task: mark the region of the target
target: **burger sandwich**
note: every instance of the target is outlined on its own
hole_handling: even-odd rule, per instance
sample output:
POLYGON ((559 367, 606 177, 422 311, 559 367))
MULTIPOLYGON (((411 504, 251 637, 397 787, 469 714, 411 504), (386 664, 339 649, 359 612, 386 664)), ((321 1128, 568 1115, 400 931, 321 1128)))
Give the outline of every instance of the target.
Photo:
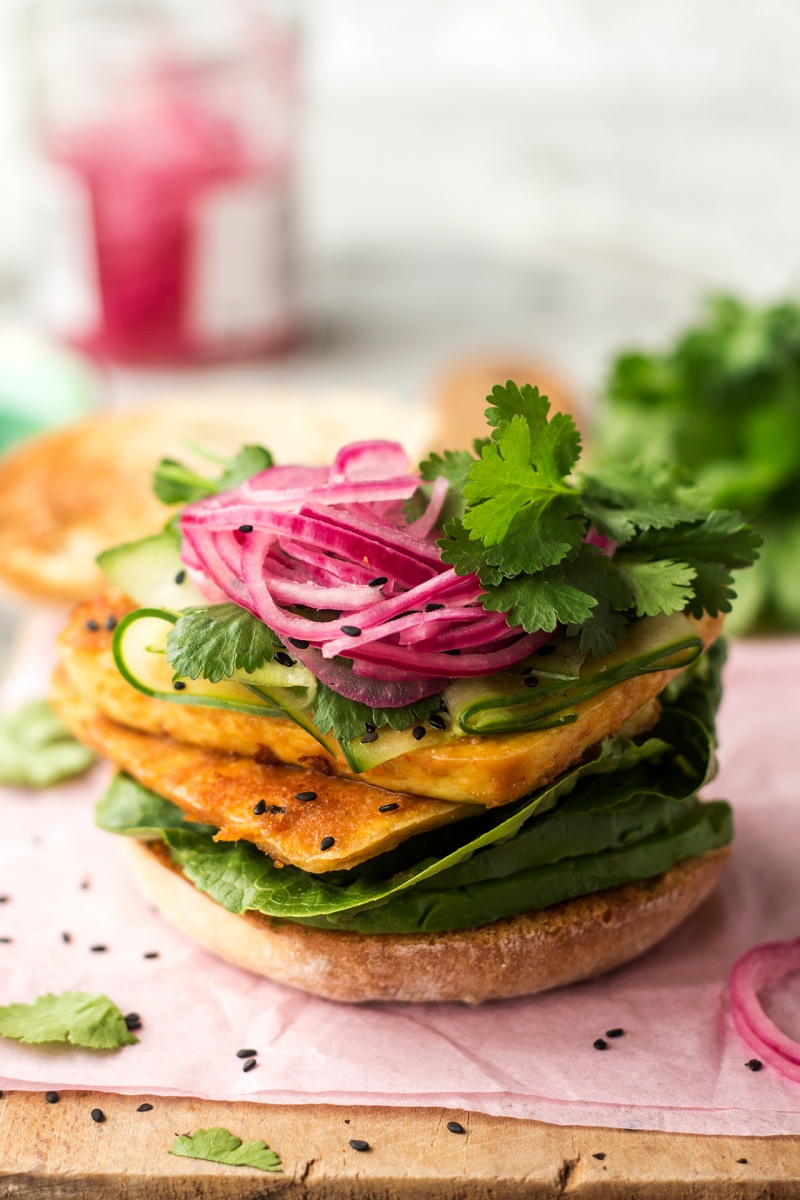
POLYGON ((168 920, 216 954, 244 968, 320 995, 344 1000, 477 1001, 535 992, 601 973, 643 952, 676 927, 713 890, 733 834, 728 804, 696 797, 714 773, 714 719, 720 696, 721 626, 733 598, 731 572, 753 563, 761 539, 738 513, 711 510, 674 468, 579 473, 580 437, 570 416, 553 412, 536 388, 507 383, 488 397, 487 436, 468 451, 434 454, 414 469, 398 443, 364 442, 343 447, 330 467, 277 465, 262 446, 247 446, 213 479, 165 459, 155 473, 155 493, 171 509, 163 533, 105 551, 98 560, 110 584, 103 594, 78 606, 60 637, 53 701, 69 729, 118 769, 97 810, 98 825, 124 838, 134 874, 168 920))

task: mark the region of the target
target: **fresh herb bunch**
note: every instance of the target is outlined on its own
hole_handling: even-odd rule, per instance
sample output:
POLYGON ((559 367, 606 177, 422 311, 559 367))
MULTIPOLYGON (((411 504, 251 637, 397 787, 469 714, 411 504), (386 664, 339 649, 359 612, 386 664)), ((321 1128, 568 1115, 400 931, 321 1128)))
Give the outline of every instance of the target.
POLYGON ((800 629, 800 594, 795 583, 800 574, 800 303, 786 302, 766 307, 750 306, 728 294, 708 299, 701 320, 662 352, 628 351, 613 359, 604 390, 604 403, 595 433, 597 462, 604 466, 638 458, 647 466, 664 460, 685 463, 713 505, 739 507, 752 519, 757 519, 767 542, 756 568, 735 581, 740 597, 730 625, 741 632, 758 624, 800 629))
POLYGON ((493 435, 476 446, 474 455, 464 451, 426 460, 419 468, 425 481, 445 473, 451 484, 447 502, 452 515, 439 542, 443 560, 461 574, 477 573, 484 590, 480 599, 485 609, 508 614, 508 623, 532 632, 566 626, 569 634, 579 636, 582 650, 599 658, 610 652, 632 618, 687 610, 693 614, 729 612, 734 598, 731 570, 752 564, 762 539, 739 513, 723 510, 709 513, 679 473, 664 467, 657 470, 617 466, 588 475, 574 475, 581 449, 580 436, 570 415, 550 412, 549 401, 530 385, 519 387, 511 381, 493 389, 486 416, 493 435), (585 538, 592 531, 616 546, 613 558, 585 538))

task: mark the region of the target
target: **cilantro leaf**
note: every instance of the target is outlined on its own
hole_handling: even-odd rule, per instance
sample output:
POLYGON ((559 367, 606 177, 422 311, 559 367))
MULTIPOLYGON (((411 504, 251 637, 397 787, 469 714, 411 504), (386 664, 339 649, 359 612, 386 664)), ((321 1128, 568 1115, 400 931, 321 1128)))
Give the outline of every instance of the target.
POLYGON ((234 456, 216 482, 215 491, 225 491, 236 487, 250 478, 273 465, 273 457, 269 450, 259 445, 246 445, 234 456))
POLYGON ((689 612, 696 617, 701 617, 704 611, 713 617, 721 613, 729 613, 732 609, 732 602, 736 597, 736 592, 732 589, 733 577, 727 567, 723 563, 698 561, 695 565, 696 574, 693 588, 694 594, 688 605, 689 612))
POLYGON ((637 556, 622 554, 616 558, 617 568, 630 589, 637 617, 665 614, 683 610, 694 595, 693 583, 697 575, 696 569, 684 563, 668 559, 654 560, 641 559, 637 556))
POLYGON ((318 681, 317 688, 312 702, 314 713, 314 723, 322 735, 332 732, 338 741, 352 741, 364 734, 366 725, 374 725, 376 729, 386 725, 395 730, 403 730, 422 721, 432 712, 439 708, 440 694, 426 698, 413 704, 395 708, 376 708, 346 698, 318 681))
POLYGON ((227 603, 203 608, 190 609, 184 612, 167 634, 166 657, 177 675, 191 679, 204 678, 213 683, 230 678, 237 669, 250 673, 272 660, 282 644, 275 634, 253 614, 234 603, 227 603))
POLYGON ((198 1159, 233 1166, 250 1167, 264 1171, 277 1172, 282 1170, 282 1165, 279 1157, 275 1151, 267 1147, 265 1142, 255 1140, 243 1143, 242 1139, 220 1127, 215 1127, 208 1130, 199 1129, 192 1135, 178 1135, 169 1153, 174 1155, 198 1159))
POLYGON ((105 995, 66 991, 60 994, 49 993, 39 997, 31 1003, 15 1003, 0 1008, 0 1035, 28 1044, 59 1042, 99 1050, 114 1050, 137 1043, 138 1039, 127 1029, 123 1015, 118 1007, 105 995))
POLYGON ((533 573, 558 563, 579 546, 586 526, 577 493, 565 484, 564 475, 574 464, 578 453, 572 435, 575 426, 570 419, 546 421, 534 441, 532 426, 523 415, 517 414, 509 421, 502 420, 494 433, 492 443, 484 448, 481 459, 473 465, 463 494, 469 505, 463 523, 472 538, 483 542, 488 562, 510 577, 524 572, 533 573))
MULTIPOLYGON (((439 476, 448 479, 449 486, 438 522, 440 527, 454 518, 463 516, 465 505, 462 493, 468 478, 470 469, 476 460, 470 452, 465 450, 452 451, 447 449, 442 456, 435 452, 421 462, 419 467, 421 478, 431 485, 439 476)), ((404 509, 406 518, 410 523, 422 516, 429 504, 432 488, 422 484, 410 499, 405 502, 404 509)))
POLYGON ((661 558, 668 558, 696 564, 700 562, 720 562, 731 568, 739 568, 752 564, 758 556, 758 550, 762 543, 762 538, 740 513, 727 510, 716 510, 693 524, 680 524, 671 529, 651 529, 639 535, 635 542, 635 553, 661 558))
POLYGON ((471 539, 461 520, 456 519, 444 526, 443 532, 447 535, 436 543, 441 551, 442 561, 453 566, 459 575, 478 574, 483 585, 498 584, 504 578, 503 572, 487 565, 481 543, 471 539))
POLYGON ((678 524, 703 520, 707 514, 707 508, 698 506, 695 491, 687 487, 680 474, 666 466, 654 467, 634 463, 580 478, 583 509, 597 530, 621 544, 627 543, 641 530, 671 528, 678 524))
POLYGON ((0 784, 45 788, 86 771, 95 760, 93 753, 74 738, 60 721, 48 701, 33 701, 14 712, 0 717, 0 784))
POLYGON ((153 488, 157 497, 165 504, 187 504, 204 499, 213 494, 233 488, 273 464, 273 458, 269 451, 262 446, 250 445, 242 448, 227 464, 221 475, 215 481, 203 476, 175 460, 166 457, 160 460, 153 477, 153 488))

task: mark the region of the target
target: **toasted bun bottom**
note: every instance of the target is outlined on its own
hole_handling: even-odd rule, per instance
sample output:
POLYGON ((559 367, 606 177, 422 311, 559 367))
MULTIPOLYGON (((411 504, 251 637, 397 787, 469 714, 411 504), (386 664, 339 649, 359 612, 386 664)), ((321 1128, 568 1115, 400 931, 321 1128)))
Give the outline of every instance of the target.
POLYGON ((713 890, 729 853, 724 848, 682 861, 660 876, 564 902, 541 911, 504 919, 476 929, 437 933, 371 935, 277 923, 259 913, 232 914, 195 888, 172 863, 164 844, 125 843, 136 878, 149 898, 175 926, 216 955, 237 966, 319 996, 342 1001, 456 1001, 473 1003, 539 992, 601 974, 643 953, 677 927, 713 890))

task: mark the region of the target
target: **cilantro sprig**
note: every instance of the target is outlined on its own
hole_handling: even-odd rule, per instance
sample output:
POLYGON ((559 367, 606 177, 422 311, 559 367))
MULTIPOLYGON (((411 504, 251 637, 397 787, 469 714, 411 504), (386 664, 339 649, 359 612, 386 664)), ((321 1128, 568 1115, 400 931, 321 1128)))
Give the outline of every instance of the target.
MULTIPOLYGON (((575 473, 581 449, 580 436, 570 415, 550 412, 549 402, 534 386, 509 383, 493 388, 486 415, 492 436, 477 447, 467 472, 464 452, 460 452, 457 471, 447 470, 452 491, 466 475, 461 491, 462 513, 448 496, 455 514, 443 527, 442 559, 462 575, 476 573, 484 589, 480 599, 485 609, 507 614, 509 625, 521 625, 527 632, 551 631, 560 624, 579 637, 582 650, 599 658, 611 651, 630 619, 687 610, 693 614, 729 612, 734 598, 731 571, 753 563, 762 539, 740 514, 721 509, 709 514, 685 479, 676 470, 631 466, 589 476, 575 473), (590 528, 616 544, 613 558, 585 540, 590 528)), ((428 477, 437 464, 432 458, 422 465, 428 477)))
POLYGON ((154 473, 152 486, 156 495, 163 503, 170 505, 192 503, 237 486, 261 471, 273 466, 272 454, 265 448, 258 445, 246 445, 229 462, 225 463, 222 473, 214 480, 202 475, 174 459, 162 457, 154 473))
POLYGON ((394 730, 403 730, 424 720, 432 712, 439 708, 440 694, 419 701, 413 704, 395 708, 376 708, 356 701, 350 700, 318 681, 313 701, 314 722, 318 730, 324 735, 331 732, 338 741, 351 741, 364 734, 367 724, 378 729, 385 725, 394 730))
POLYGON ((171 628, 167 636, 166 657, 177 676, 193 679, 202 678, 214 683, 231 678, 236 670, 252 673, 274 658, 276 652, 282 649, 282 643, 270 628, 247 610, 232 602, 207 607, 186 610, 171 628))

